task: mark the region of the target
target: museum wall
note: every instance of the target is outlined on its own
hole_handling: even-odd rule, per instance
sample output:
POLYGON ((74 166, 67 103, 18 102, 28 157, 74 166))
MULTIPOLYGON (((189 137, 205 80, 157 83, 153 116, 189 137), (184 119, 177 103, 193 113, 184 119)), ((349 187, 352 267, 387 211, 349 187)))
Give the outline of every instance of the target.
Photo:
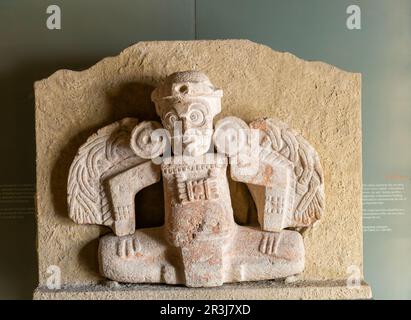
POLYGON ((1 129, 0 140, 2 148, 0 185, 0 298, 30 298, 37 283, 36 226, 34 210, 35 159, 34 104, 33 82, 46 77, 59 69, 84 70, 104 57, 116 55, 131 44, 144 40, 247 39, 267 45, 277 51, 288 51, 305 60, 320 60, 345 70, 362 74, 363 181, 367 194, 364 204, 364 266, 365 278, 372 288, 374 298, 411 298, 411 273, 409 269, 411 246, 409 227, 411 223, 410 204, 404 198, 410 198, 410 171, 411 153, 409 145, 411 111, 409 107, 411 80, 410 58, 411 54, 411 2, 406 0, 397 0, 395 4, 382 0, 367 0, 355 1, 361 8, 361 30, 351 30, 346 26, 347 14, 346 9, 354 1, 300 0, 283 1, 209 0, 181 0, 163 1, 159 0, 81 1, 52 1, 61 8, 61 30, 49 30, 46 26, 48 1, 0 1, 0 39, 1 129), (380 192, 376 188, 399 190, 403 198, 397 197, 390 201, 380 200, 381 204, 368 200, 380 192))

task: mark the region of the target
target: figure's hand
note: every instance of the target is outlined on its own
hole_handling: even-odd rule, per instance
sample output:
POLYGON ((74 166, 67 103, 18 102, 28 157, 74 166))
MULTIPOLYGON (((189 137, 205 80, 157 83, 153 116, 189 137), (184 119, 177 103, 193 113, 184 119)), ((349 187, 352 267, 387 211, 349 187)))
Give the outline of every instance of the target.
POLYGON ((135 231, 135 223, 133 219, 129 219, 127 220, 122 220, 114 221, 113 232, 118 236, 132 235, 135 231))
POLYGON ((127 205, 129 206, 125 206, 117 207, 115 208, 115 212, 116 220, 114 221, 113 230, 116 235, 119 236, 129 235, 134 233, 135 231, 135 217, 134 213, 131 209, 133 205, 127 205))

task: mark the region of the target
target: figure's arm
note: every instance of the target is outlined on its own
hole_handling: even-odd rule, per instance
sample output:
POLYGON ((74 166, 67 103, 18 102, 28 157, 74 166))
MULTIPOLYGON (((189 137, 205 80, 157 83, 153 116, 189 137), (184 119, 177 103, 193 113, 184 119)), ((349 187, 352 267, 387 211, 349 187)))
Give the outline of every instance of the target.
POLYGON ((230 158, 231 170, 231 176, 234 180, 246 183, 254 199, 257 209, 259 221, 263 230, 272 231, 279 231, 288 227, 307 227, 313 225, 321 216, 324 210, 324 178, 318 154, 312 146, 299 134, 283 123, 274 119, 266 118, 255 120, 249 125, 237 117, 228 117, 220 120, 216 125, 214 143, 219 153, 225 154, 230 158))
POLYGON ((293 211, 295 182, 293 178, 293 166, 287 159, 273 152, 266 152, 263 150, 258 154, 239 155, 230 158, 230 170, 232 179, 236 181, 246 183, 253 197, 257 210, 259 223, 263 231, 279 231, 287 227, 292 216, 293 211), (248 158, 249 161, 241 161, 240 158, 248 158))
POLYGON ((142 189, 159 181, 161 177, 160 167, 152 163, 152 161, 147 161, 118 174, 107 181, 110 196, 114 212, 114 220, 112 229, 117 236, 121 236, 131 234, 135 232, 135 208, 134 199, 136 194, 142 189))
POLYGON ((230 170, 232 179, 236 181, 246 183, 253 197, 258 213, 258 218, 261 228, 266 231, 279 231, 287 227, 292 215, 295 185, 292 162, 271 148, 270 141, 267 136, 261 140, 261 130, 252 130, 240 119, 233 117, 222 119, 216 126, 215 144, 218 151, 226 154, 230 160, 230 170))

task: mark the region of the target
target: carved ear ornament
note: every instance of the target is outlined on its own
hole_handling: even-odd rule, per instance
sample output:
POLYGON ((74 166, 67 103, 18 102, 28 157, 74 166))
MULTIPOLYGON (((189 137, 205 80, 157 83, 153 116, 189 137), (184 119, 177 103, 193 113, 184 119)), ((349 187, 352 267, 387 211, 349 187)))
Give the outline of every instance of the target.
POLYGON ((169 139, 169 134, 167 130, 163 129, 160 123, 153 121, 143 121, 134 128, 131 134, 130 146, 136 155, 144 159, 153 159, 163 154, 167 147, 169 139))
POLYGON ((248 133, 250 129, 246 123, 242 120, 236 117, 229 116, 220 120, 216 123, 213 137, 213 141, 216 148, 217 152, 224 154, 231 157, 237 155, 244 148, 247 143, 248 137, 248 133))

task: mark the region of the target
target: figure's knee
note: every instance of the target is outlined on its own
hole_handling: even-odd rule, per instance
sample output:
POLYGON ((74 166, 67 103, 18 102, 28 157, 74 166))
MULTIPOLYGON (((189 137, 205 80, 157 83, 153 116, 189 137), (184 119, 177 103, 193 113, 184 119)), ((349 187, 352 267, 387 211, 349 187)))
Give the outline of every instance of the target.
POLYGON ((304 259, 304 245, 302 235, 296 231, 284 230, 280 232, 270 232, 244 227, 239 227, 237 233, 235 240, 235 250, 241 253, 248 254, 252 252, 255 254, 262 254, 290 260, 297 260, 304 259))
POLYGON ((99 244, 99 252, 100 256, 105 257, 112 256, 121 259, 132 259, 150 255, 151 254, 158 254, 165 248, 164 241, 160 241, 161 232, 161 228, 150 228, 148 229, 139 229, 134 234, 125 236, 116 236, 113 234, 109 234, 102 237, 99 244))
POLYGON ((233 281, 243 281, 254 280, 275 279, 282 278, 301 273, 304 269, 304 249, 303 238, 298 232, 294 231, 284 230, 280 232, 268 232, 257 229, 240 226, 234 239, 234 244, 231 248, 230 255, 230 274, 226 277, 233 281))
POLYGON ((159 240, 161 236, 161 228, 152 228, 150 229, 142 229, 138 230, 132 235, 119 237, 112 234, 103 236, 100 240, 98 252, 100 271, 102 275, 110 279, 121 282, 151 282, 155 281, 160 282, 162 275, 167 267, 166 258, 166 251, 167 247, 164 241, 159 240))
POLYGON ((269 257, 272 259, 282 259, 290 261, 300 262, 301 265, 304 266, 304 259, 305 255, 304 244, 301 234, 295 231, 287 230, 283 230, 280 232, 268 232, 250 228, 240 227, 235 240, 236 244, 234 250, 238 253, 237 254, 256 257, 261 256, 269 257))

